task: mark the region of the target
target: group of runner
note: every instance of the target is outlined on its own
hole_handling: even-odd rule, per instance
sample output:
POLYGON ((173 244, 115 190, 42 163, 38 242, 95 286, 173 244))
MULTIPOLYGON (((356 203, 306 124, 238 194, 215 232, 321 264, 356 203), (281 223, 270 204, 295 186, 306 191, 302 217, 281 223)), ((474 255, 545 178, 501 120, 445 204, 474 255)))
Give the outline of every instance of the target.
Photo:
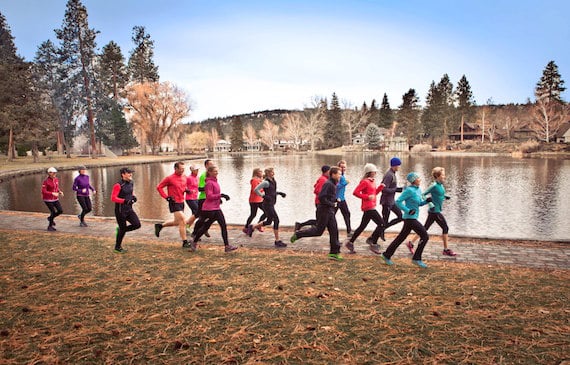
MULTIPOLYGON (((391 257, 413 230, 419 237, 419 243, 414 250, 414 239, 407 240, 406 245, 413 256, 412 263, 423 268, 428 267, 422 260, 422 253, 429 239, 427 231, 435 221, 442 229, 443 255, 452 256, 457 255, 448 248, 448 226, 442 212, 443 201, 450 198, 444 192, 445 170, 439 166, 433 169, 432 174, 434 181, 424 193, 420 192, 420 176, 414 172, 407 174, 406 178, 410 185, 405 188, 397 184, 396 174, 402 164, 398 156, 390 159, 390 167, 384 174, 380 184, 377 179, 378 169, 373 163, 366 163, 363 175, 352 194, 361 200, 362 220, 353 233, 350 218, 350 211, 346 202, 345 192, 349 181, 346 177, 347 163, 342 159, 335 167, 322 166, 321 173, 314 186, 316 218, 302 223, 295 222, 295 231, 290 240, 291 244, 304 237, 321 236, 326 228, 329 233, 330 250, 328 257, 335 260, 341 260, 339 235, 335 213, 340 210, 346 226, 347 238, 344 244, 349 253, 355 253, 354 243, 371 221, 376 224, 376 228, 366 242, 372 252, 379 255, 388 266, 393 264, 391 257), (377 239, 385 240, 385 228, 403 222, 402 230, 383 253, 377 239), (428 218, 423 226, 418 220, 420 206, 429 204, 428 218), (383 214, 376 210, 378 195, 383 214), (392 211, 396 217, 389 221, 392 211), (401 193, 399 197, 395 198, 396 193, 401 193)), ((169 211, 174 215, 172 220, 155 224, 155 234, 158 238, 163 228, 178 227, 183 247, 195 252, 202 236, 209 236, 208 230, 215 221, 220 226, 225 252, 235 251, 238 247, 229 244, 226 221, 221 209, 222 199, 227 201, 231 198, 222 192, 217 180, 218 168, 211 159, 204 161, 205 171, 198 177, 199 167, 191 164, 189 176, 185 175, 185 164, 181 161, 175 163, 173 173, 162 180, 156 187, 160 195, 168 202, 169 211), (187 219, 184 214, 185 202, 191 210, 191 216, 187 219), (187 229, 193 225, 191 236, 187 237, 187 229)), ((278 196, 285 198, 286 194, 277 190, 274 168, 268 168, 263 171, 259 168, 254 168, 250 182, 251 189, 249 197, 250 213, 243 228, 243 233, 251 237, 256 230, 262 232, 266 226, 273 226, 274 246, 281 249, 288 246, 279 238, 279 219, 275 206, 278 196), (263 213, 256 225, 251 223, 260 209, 263 213)), ((125 234, 141 227, 140 221, 132 205, 138 201, 134 193, 132 178, 133 170, 127 167, 120 168, 121 180, 113 186, 111 199, 115 204, 115 216, 118 224, 114 252, 123 253, 128 251, 121 246, 125 234)), ((42 185, 42 197, 50 212, 47 231, 55 231, 55 218, 63 212, 58 198, 63 195, 56 176, 57 170, 51 166, 42 185)), ((83 166, 78 169, 80 174, 74 179, 73 187, 82 210, 78 216, 81 227, 87 227, 84 217, 92 210, 90 194, 96 191, 90 184, 86 170, 83 166)))

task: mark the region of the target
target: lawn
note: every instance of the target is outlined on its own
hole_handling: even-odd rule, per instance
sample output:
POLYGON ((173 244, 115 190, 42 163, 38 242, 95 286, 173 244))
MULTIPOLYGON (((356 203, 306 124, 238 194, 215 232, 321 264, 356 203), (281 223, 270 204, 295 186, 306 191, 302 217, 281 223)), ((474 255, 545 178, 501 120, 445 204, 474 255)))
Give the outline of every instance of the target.
POLYGON ((22 231, 0 231, 0 364, 53 364, 57 363, 160 364, 184 363, 207 364, 279 363, 284 364, 409 364, 426 363, 449 364, 557 364, 570 359, 570 337, 569 272, 433 261, 426 271, 399 260, 394 268, 382 265, 377 257, 349 256, 342 262, 329 261, 321 254, 243 248, 227 255, 221 245, 203 245, 198 252, 192 253, 164 244, 140 243, 127 235, 124 246, 130 249, 127 254, 113 254, 113 239, 22 231))

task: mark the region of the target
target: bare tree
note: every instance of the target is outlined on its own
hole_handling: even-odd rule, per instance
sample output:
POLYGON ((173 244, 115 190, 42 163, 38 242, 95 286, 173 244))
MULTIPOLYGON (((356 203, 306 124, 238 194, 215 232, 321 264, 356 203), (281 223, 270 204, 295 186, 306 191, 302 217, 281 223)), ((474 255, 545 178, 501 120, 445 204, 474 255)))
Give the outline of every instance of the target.
POLYGON ((186 136, 186 143, 188 147, 194 151, 198 150, 203 152, 205 148, 207 148, 209 144, 210 134, 205 132, 196 131, 186 136))
POLYGON ((342 118, 342 122, 345 126, 348 132, 348 136, 349 144, 352 144, 353 135, 359 131, 362 130, 363 126, 367 125, 369 120, 370 115, 369 111, 364 109, 358 110, 357 108, 353 108, 351 103, 347 101, 343 100, 343 109, 341 114, 342 118))
POLYGON ((292 140, 296 150, 298 150, 306 134, 305 130, 305 126, 301 117, 299 113, 288 113, 285 117, 283 122, 283 126, 284 134, 286 138, 292 140))
POLYGON ((273 152, 275 144, 279 137, 279 127, 267 119, 265 119, 263 124, 263 128, 260 132, 261 142, 265 145, 273 152))
POLYGON ((210 150, 213 151, 216 145, 220 138, 218 132, 216 128, 212 128, 209 135, 208 145, 210 150))
POLYGON ((131 122, 135 127, 140 129, 145 136, 146 141, 150 144, 152 154, 157 154, 161 143, 174 127, 189 115, 190 109, 186 94, 182 90, 167 82, 147 82, 143 83, 130 85, 127 89, 128 111, 128 115, 131 122))
POLYGON ((255 129, 251 123, 249 123, 245 129, 243 138, 246 140, 251 148, 258 139, 257 134, 255 129))
POLYGON ((184 141, 186 140, 186 136, 188 131, 188 125, 186 124, 177 124, 176 126, 172 128, 170 135, 173 140, 175 141, 176 145, 177 153, 178 155, 186 153, 185 152, 185 145, 184 141))
POLYGON ((561 103, 545 98, 541 98, 536 101, 536 103, 533 109, 533 121, 532 128, 537 134, 538 138, 546 142, 551 142, 554 137, 563 123, 565 123, 568 117, 568 112, 561 103))
POLYGON ((305 135, 310 145, 310 151, 315 151, 315 143, 322 141, 324 136, 324 127, 326 123, 326 109, 324 113, 320 108, 316 109, 306 109, 301 116, 301 121, 305 126, 305 135))

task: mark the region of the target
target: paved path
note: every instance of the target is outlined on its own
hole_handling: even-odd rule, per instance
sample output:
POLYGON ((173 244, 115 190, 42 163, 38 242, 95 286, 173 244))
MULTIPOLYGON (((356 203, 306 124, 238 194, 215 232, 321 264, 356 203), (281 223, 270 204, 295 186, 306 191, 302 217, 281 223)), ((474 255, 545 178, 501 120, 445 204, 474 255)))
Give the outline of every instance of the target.
MULTIPOLYGON (((461 238, 450 238, 450 248, 460 254, 453 258, 442 256, 442 244, 435 235, 433 242, 429 242, 422 257, 425 261, 436 260, 469 263, 522 266, 526 267, 570 270, 570 243, 547 248, 513 245, 503 245, 499 239, 495 244, 461 243, 461 238)), ((99 217, 87 216, 86 221, 90 227, 79 227, 76 215, 62 215, 56 219, 58 232, 52 232, 56 235, 60 232, 87 235, 98 237, 113 237, 116 225, 114 217, 99 217)), ((0 229, 12 229, 36 231, 45 231, 47 227, 46 213, 20 212, 0 210, 0 229)), ((126 246, 135 239, 139 241, 170 243, 177 246, 181 244, 178 234, 178 230, 174 227, 168 227, 163 230, 159 239, 154 236, 154 224, 158 221, 142 220, 142 226, 139 230, 128 233, 124 241, 126 246)), ((262 233, 256 232, 251 239, 241 232, 241 227, 231 226, 228 232, 231 243, 245 248, 252 247, 262 249, 274 249, 272 229, 267 229, 262 233)), ((286 249, 308 252, 328 252, 328 234, 325 230, 323 237, 309 238, 304 238, 292 244, 286 249)), ((365 232, 355 243, 356 254, 374 256, 365 243, 365 238, 371 233, 365 232)), ((212 229, 212 238, 203 238, 203 241, 221 244, 221 238, 216 224, 212 229)), ((398 260, 411 258, 406 248, 403 244, 397 251, 394 257, 398 260)), ((284 227, 281 238, 284 242, 288 242, 292 232, 291 227, 284 227)), ((382 244, 383 248, 387 247, 391 237, 387 242, 382 244)), ((341 241, 345 238, 341 231, 341 241)))

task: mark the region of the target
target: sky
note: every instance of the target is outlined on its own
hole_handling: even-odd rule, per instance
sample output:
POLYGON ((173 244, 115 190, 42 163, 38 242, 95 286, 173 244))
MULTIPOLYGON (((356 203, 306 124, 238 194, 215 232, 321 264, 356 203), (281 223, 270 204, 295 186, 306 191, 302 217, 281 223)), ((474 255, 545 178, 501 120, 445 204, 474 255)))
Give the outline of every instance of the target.
MULTIPOLYGON (((464 74, 470 84, 477 104, 525 103, 529 99, 534 100, 533 91, 548 61, 555 61, 566 87, 570 87, 570 1, 564 0, 407 0, 353 0, 349 1, 327 0, 239 0, 82 0, 88 12, 89 27, 98 31, 97 44, 99 51, 112 40, 119 44, 126 60, 134 47, 131 37, 133 26, 144 26, 155 44, 155 60, 161 80, 174 83, 188 94, 192 110, 188 121, 275 109, 300 109, 311 106, 316 96, 329 98, 336 92, 342 106, 359 107, 375 99, 379 106, 385 92, 392 108, 400 107, 403 93, 414 88, 423 106, 431 81, 437 82, 447 73, 454 87, 464 74)), ((0 0, 0 12, 5 16, 20 55, 31 62, 40 44, 48 38, 58 44, 54 31, 62 26, 67 0, 0 0)), ((567 90, 562 96, 567 101, 570 94, 567 90)))

